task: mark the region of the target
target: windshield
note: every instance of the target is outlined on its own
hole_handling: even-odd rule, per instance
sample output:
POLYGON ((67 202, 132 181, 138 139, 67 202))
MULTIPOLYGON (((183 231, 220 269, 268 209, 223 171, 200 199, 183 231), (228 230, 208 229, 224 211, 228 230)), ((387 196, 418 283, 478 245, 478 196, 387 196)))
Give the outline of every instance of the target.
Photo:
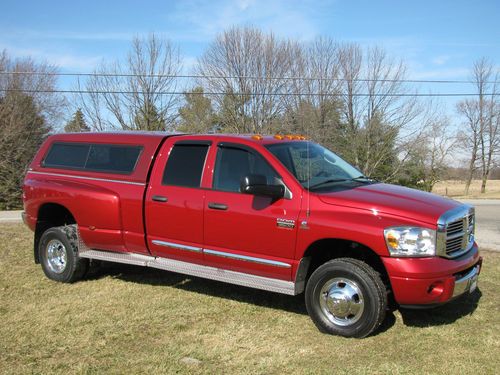
POLYGON ((296 178, 306 189, 314 190, 335 184, 356 182, 362 179, 367 181, 371 181, 362 175, 362 173, 335 154, 329 150, 315 143, 309 142, 291 142, 287 143, 277 143, 266 146, 268 150, 276 156, 280 161, 296 178))

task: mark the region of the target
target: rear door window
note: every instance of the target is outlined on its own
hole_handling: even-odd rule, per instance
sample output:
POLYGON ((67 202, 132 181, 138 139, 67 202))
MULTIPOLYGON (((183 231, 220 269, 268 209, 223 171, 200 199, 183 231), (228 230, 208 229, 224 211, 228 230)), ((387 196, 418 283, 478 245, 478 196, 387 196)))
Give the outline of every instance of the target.
POLYGON ((163 185, 169 185, 196 188, 200 187, 203 170, 209 146, 208 144, 195 144, 182 143, 174 145, 170 153, 164 172, 162 182, 163 185))

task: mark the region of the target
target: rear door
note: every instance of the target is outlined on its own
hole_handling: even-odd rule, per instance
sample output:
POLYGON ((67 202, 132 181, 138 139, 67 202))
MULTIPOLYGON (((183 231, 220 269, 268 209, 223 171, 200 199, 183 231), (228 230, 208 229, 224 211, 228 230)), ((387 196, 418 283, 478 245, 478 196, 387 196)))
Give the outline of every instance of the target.
POLYGON ((203 257, 202 251, 203 241, 203 212, 205 196, 205 190, 200 188, 205 168, 206 159, 211 142, 207 140, 187 140, 180 137, 171 137, 165 142, 157 158, 146 195, 145 209, 147 240, 152 255, 197 263, 202 263, 203 257))

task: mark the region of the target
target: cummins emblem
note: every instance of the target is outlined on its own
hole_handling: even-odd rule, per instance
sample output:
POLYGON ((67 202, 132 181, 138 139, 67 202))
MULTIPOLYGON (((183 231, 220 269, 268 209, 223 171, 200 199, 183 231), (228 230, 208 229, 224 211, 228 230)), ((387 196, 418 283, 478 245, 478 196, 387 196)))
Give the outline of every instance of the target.
POLYGON ((291 220, 279 218, 277 218, 277 227, 294 229, 293 228, 295 227, 295 220, 291 220))

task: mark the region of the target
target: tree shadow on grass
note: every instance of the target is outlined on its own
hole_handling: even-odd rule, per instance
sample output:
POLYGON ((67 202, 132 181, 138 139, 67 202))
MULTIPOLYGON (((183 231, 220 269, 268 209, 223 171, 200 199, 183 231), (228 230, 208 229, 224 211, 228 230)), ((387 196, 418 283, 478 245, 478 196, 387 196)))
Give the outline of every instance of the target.
POLYGON ((478 287, 473 293, 462 296, 444 305, 430 309, 420 310, 404 309, 400 309, 403 321, 405 325, 415 327, 422 327, 437 326, 451 324, 459 319, 468 315, 472 315, 478 306, 482 294, 478 287))
POLYGON ((290 296, 226 283, 177 273, 150 268, 114 263, 109 263, 103 262, 99 268, 89 274, 86 278, 88 280, 94 280, 106 277, 112 277, 121 280, 133 283, 171 287, 214 297, 223 298, 240 302, 253 304, 259 306, 282 310, 298 314, 307 315, 303 294, 296 296, 290 296))

